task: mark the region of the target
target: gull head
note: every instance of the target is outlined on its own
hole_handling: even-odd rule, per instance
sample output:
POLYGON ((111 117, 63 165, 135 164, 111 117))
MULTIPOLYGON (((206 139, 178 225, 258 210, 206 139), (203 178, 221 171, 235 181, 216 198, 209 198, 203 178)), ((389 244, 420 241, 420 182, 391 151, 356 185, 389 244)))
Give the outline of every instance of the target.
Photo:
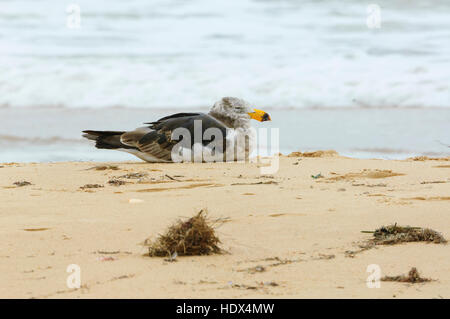
POLYGON ((209 113, 212 116, 221 121, 226 125, 233 128, 236 128, 250 125, 249 123, 251 119, 253 119, 262 122, 271 120, 269 114, 261 110, 252 108, 250 104, 244 100, 239 98, 233 97, 223 97, 220 101, 216 102, 212 107, 209 113))

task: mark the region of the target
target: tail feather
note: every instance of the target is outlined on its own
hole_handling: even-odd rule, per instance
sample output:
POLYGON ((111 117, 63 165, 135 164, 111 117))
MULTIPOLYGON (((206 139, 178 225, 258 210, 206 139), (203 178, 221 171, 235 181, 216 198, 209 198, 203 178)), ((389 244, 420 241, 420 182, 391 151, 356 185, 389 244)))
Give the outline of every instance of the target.
POLYGON ((96 142, 95 147, 99 149, 115 149, 126 148, 124 149, 135 148, 129 146, 122 143, 120 139, 121 135, 125 133, 124 131, 103 131, 85 130, 83 136, 84 137, 90 140, 94 140, 96 142))

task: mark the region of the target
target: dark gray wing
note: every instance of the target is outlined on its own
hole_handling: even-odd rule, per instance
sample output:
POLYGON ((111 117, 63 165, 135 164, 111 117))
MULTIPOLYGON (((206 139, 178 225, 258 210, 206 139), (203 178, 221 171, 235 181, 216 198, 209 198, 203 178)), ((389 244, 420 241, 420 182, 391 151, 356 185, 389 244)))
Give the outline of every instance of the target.
MULTIPOLYGON (((194 146, 194 125, 196 120, 201 121, 202 131, 201 141, 203 145, 211 144, 211 140, 203 140, 203 133, 209 128, 218 128, 222 134, 222 144, 225 149, 226 143, 226 131, 227 127, 221 122, 217 120, 213 117, 207 114, 201 113, 179 113, 159 119, 158 121, 147 123, 152 131, 142 136, 134 145, 136 147, 142 152, 167 161, 171 161, 171 154, 173 146, 180 142, 183 138, 177 139, 172 139, 172 134, 176 128, 184 128, 188 130, 191 137, 190 146, 194 146)), ((174 136, 174 138, 178 138, 178 136, 174 136)))

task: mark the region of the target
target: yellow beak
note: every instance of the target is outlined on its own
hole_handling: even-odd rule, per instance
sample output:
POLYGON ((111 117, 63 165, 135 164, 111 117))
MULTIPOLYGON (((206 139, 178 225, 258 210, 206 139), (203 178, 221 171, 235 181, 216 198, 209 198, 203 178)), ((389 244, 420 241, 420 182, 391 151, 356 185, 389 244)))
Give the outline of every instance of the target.
POLYGON ((270 121, 271 119, 268 113, 265 112, 261 110, 255 109, 252 110, 255 112, 248 113, 251 118, 261 122, 266 121, 270 121))

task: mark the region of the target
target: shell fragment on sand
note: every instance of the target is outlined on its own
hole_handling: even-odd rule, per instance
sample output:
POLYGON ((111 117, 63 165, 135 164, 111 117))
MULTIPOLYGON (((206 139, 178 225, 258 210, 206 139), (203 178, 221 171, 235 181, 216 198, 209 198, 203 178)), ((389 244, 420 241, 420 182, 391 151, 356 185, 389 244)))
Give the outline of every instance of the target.
POLYGON ((145 202, 144 201, 144 200, 132 198, 133 199, 129 199, 129 203, 132 204, 136 204, 145 202))

